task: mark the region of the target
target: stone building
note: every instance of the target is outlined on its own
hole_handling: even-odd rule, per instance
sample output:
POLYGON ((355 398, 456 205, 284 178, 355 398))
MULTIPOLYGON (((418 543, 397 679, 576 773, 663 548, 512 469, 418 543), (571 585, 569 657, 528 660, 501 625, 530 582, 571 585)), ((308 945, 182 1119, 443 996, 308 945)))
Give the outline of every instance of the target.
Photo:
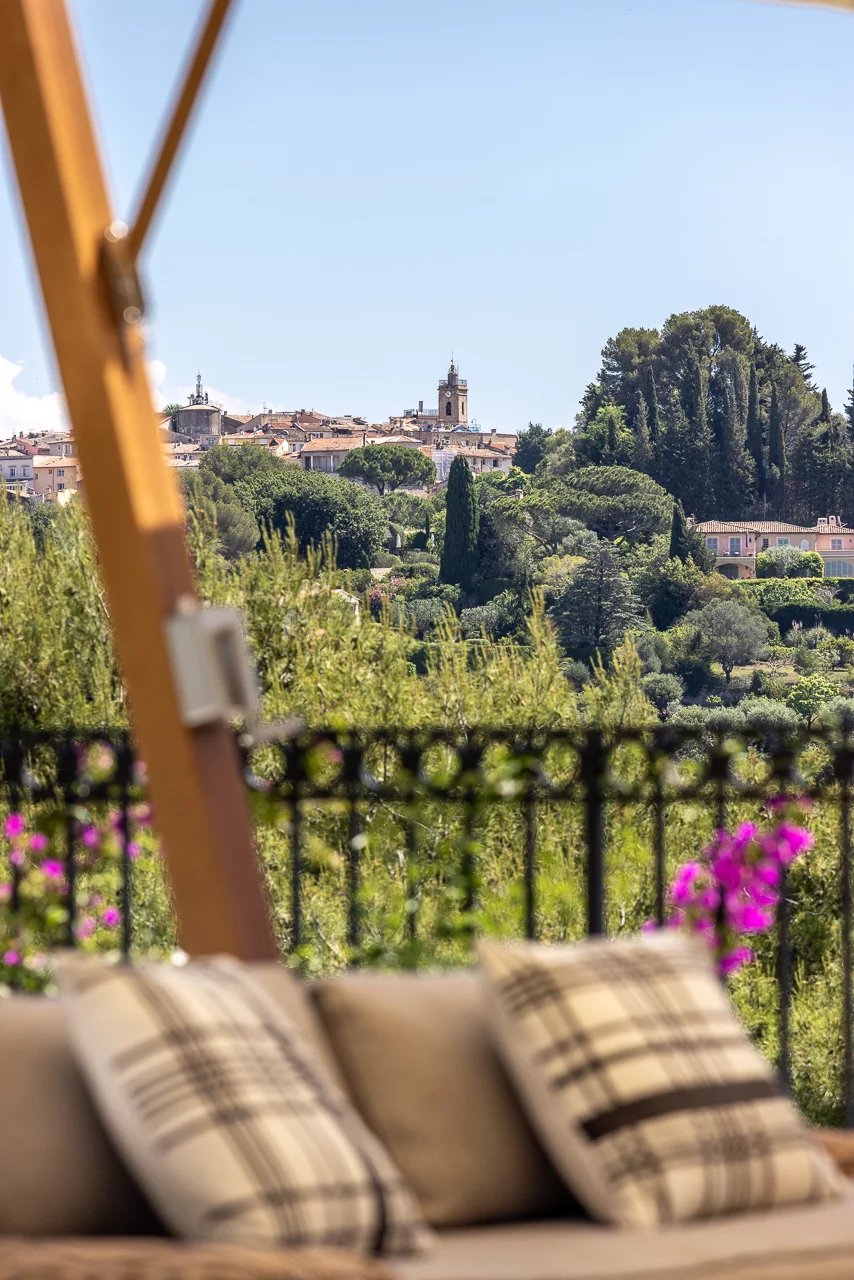
POLYGON ((209 403, 208 393, 203 390, 200 372, 197 376, 195 393, 188 398, 188 404, 180 408, 172 417, 172 431, 207 449, 218 443, 222 434, 222 411, 220 406, 209 403))

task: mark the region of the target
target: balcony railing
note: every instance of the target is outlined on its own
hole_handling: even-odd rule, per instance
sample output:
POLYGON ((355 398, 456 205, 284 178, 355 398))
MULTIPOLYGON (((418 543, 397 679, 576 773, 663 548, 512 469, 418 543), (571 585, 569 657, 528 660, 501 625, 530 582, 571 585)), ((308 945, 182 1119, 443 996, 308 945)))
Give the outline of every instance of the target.
MULTIPOLYGON (((664 725, 653 729, 365 731, 308 730, 242 754, 281 949, 311 973, 346 964, 463 964, 481 932, 558 941, 637 928, 668 917, 668 886, 678 865, 696 856, 715 830, 756 817, 770 798, 784 794, 810 800, 817 847, 788 873, 775 930, 757 945, 758 959, 733 983, 734 998, 788 1084, 808 1086, 816 1038, 804 1018, 818 975, 833 994, 822 1051, 835 1072, 827 1116, 854 1126, 854 1020, 852 1016, 852 892, 851 801, 854 778, 854 734, 847 729, 815 729, 783 738, 749 731, 738 736, 664 725)), ((0 983, 34 989, 50 968, 27 967, 27 951, 72 945, 112 947, 126 955, 175 946, 176 936, 146 806, 144 775, 127 738, 93 734, 13 734, 0 743, 0 865, 3 960, 0 983)))

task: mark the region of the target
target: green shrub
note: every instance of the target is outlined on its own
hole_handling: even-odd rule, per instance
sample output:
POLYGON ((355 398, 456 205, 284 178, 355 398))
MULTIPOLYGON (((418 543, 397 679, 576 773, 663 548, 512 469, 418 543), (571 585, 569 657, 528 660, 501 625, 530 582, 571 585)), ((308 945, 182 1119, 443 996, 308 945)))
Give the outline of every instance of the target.
POLYGON ((372 567, 377 568, 396 568, 402 566, 403 563, 400 557, 385 550, 377 550, 372 557, 372 567))
POLYGON ((647 675, 642 679, 641 684, 643 691, 659 712, 663 713, 674 704, 678 704, 684 694, 684 687, 680 678, 672 673, 664 673, 658 674, 652 673, 647 675))
POLYGON ((787 703, 809 727, 823 706, 835 698, 837 691, 836 685, 824 675, 815 674, 803 677, 792 689, 787 698, 787 703))
POLYGON ((744 715, 746 724, 757 733, 761 740, 796 730, 798 726, 798 717, 794 710, 784 702, 763 696, 744 698, 739 708, 744 715))
POLYGON ((823 561, 821 556, 814 552, 803 551, 793 547, 778 547, 769 549, 759 554, 756 561, 756 574, 759 579, 775 578, 819 578, 823 576, 823 561))
POLYGON ((782 633, 789 631, 796 622, 806 627, 822 626, 836 636, 854 633, 854 604, 799 604, 772 605, 762 605, 772 619, 777 622, 782 633))

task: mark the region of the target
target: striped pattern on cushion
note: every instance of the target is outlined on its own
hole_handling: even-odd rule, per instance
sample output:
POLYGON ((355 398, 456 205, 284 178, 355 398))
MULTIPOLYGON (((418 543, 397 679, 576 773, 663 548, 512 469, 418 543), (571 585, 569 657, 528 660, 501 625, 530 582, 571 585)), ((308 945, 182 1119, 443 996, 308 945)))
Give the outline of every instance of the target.
POLYGON ((647 1226, 834 1197, 842 1188, 837 1172, 808 1133, 771 1070, 744 1033, 715 974, 707 948, 695 940, 668 932, 640 938, 592 941, 572 947, 482 943, 480 953, 496 1040, 546 1147, 571 1189, 595 1216, 626 1225, 647 1226))
POLYGON ((68 1012, 75 1051, 113 1141, 167 1223, 181 1237, 259 1246, 332 1246, 369 1252, 409 1252, 427 1238, 412 1197, 386 1153, 324 1071, 291 1021, 255 983, 248 968, 228 959, 196 962, 184 968, 156 965, 128 968, 73 957, 59 964, 58 982, 68 1012))

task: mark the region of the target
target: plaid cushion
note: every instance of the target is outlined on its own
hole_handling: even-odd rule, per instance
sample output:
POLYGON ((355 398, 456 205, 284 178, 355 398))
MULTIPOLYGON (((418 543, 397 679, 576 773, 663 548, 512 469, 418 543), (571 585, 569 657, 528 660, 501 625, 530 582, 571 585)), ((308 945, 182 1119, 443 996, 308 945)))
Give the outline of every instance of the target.
POLYGON ((595 1216, 627 1225, 646 1226, 833 1197, 842 1190, 838 1173, 810 1136, 767 1064, 746 1037, 713 970, 708 950, 691 938, 661 932, 649 937, 611 941, 597 940, 571 947, 482 943, 480 953, 496 1040, 542 1139, 569 1186, 595 1216))
POLYGON ((181 1237, 257 1246, 330 1246, 376 1252, 407 1252, 419 1246, 426 1236, 413 1200, 391 1160, 317 1062, 292 1023, 256 984, 245 967, 227 958, 194 963, 184 968, 160 966, 123 967, 74 958, 61 962, 57 979, 67 1007, 75 1051, 107 1128, 165 1222, 181 1237))

